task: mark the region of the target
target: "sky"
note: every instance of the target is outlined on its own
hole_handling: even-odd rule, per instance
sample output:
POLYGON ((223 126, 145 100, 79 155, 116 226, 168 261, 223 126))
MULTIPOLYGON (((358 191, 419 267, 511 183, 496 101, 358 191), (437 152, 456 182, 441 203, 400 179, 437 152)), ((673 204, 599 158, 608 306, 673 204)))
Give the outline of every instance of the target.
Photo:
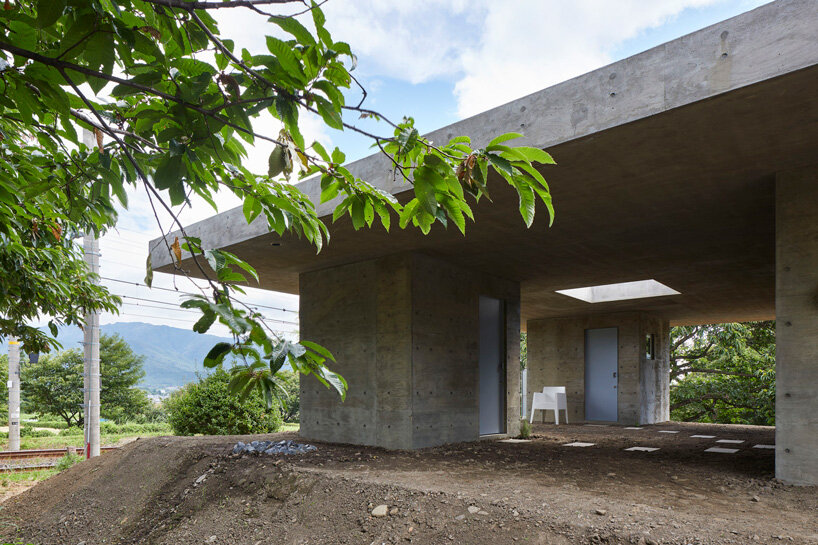
MULTIPOLYGON (((365 105, 395 119, 411 114, 421 132, 430 131, 598 68, 765 4, 765 0, 536 0, 330 0, 324 6, 328 27, 334 39, 347 41, 359 58, 354 74, 368 91, 365 105)), ((103 315, 100 322, 137 321, 190 329, 198 314, 172 307, 180 298, 171 290, 188 291, 195 288, 187 279, 156 273, 153 290, 135 284, 143 282, 149 241, 159 235, 160 229, 144 193, 131 192, 128 209, 121 211, 117 230, 105 235, 100 242, 101 281, 115 293, 126 296, 120 315, 103 315)), ((250 11, 230 9, 217 13, 222 36, 235 40, 237 46, 266 53, 264 35, 277 33, 278 29, 250 11)), ((298 296, 251 289, 245 300, 256 306, 283 332, 297 331, 298 296)), ((360 136, 325 128, 318 119, 302 116, 302 131, 309 141, 316 138, 326 146, 339 146, 351 161, 370 154, 370 142, 360 136)), ((216 213, 209 205, 196 201, 179 214, 184 224, 200 221, 216 213)), ((270 148, 261 145, 250 151, 247 164, 258 171, 265 171, 270 148)), ((240 203, 231 195, 218 195, 219 211, 227 210, 240 203)), ((370 125, 366 126, 386 136, 384 125, 370 125)), ((358 101, 360 93, 350 92, 347 102, 358 101)), ((212 333, 224 334, 226 330, 215 328, 212 333)), ((167 216, 160 216, 166 229, 167 216)))

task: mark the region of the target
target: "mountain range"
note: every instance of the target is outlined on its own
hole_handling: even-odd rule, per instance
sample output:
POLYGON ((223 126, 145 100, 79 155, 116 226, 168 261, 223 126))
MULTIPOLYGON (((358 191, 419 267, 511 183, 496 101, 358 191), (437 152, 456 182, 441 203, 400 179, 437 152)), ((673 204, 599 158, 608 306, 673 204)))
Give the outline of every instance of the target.
MULTIPOLYGON (((135 322, 119 322, 100 326, 102 334, 118 334, 127 342, 135 353, 144 356, 144 364, 145 376, 139 386, 148 389, 154 389, 180 386, 196 379, 198 375, 205 371, 202 365, 203 358, 216 342, 231 340, 226 338, 205 334, 199 334, 189 329, 135 322)), ((82 348, 80 344, 84 336, 78 327, 62 327, 56 337, 65 349, 82 348)), ((5 353, 7 347, 3 344, 1 352, 5 353)))

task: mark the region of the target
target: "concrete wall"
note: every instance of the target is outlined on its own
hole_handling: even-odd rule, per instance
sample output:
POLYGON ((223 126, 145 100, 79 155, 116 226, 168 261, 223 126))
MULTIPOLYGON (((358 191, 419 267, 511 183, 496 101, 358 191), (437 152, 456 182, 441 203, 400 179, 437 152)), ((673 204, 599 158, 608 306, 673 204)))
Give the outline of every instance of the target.
POLYGON ((669 387, 670 357, 670 329, 669 322, 646 314, 640 314, 640 336, 644 344, 645 337, 651 334, 655 335, 655 359, 647 360, 645 348, 640 351, 640 368, 639 389, 640 393, 639 422, 645 424, 669 421, 670 417, 669 387))
POLYGON ((818 485, 818 165, 807 169, 778 174, 776 182, 776 448, 776 476, 787 483, 818 485))
POLYGON ((301 380, 301 433, 305 438, 406 449, 479 439, 479 334, 478 303, 480 294, 506 300, 507 352, 507 432, 519 434, 519 287, 516 283, 473 273, 423 255, 407 254, 301 274, 301 336, 326 346, 339 359, 335 367, 348 381, 350 390, 344 403, 311 376, 301 380))
MULTIPOLYGON (((618 360, 618 422, 624 424, 646 424, 669 420, 669 325, 667 321, 642 313, 616 313, 528 321, 528 381, 529 403, 531 394, 545 386, 566 385, 569 422, 583 422, 585 418, 585 329, 617 327, 619 344, 618 360), (645 335, 653 333, 656 337, 656 358, 647 361, 645 351, 645 335)), ((542 411, 535 416, 535 421, 553 422, 552 411, 542 411)))

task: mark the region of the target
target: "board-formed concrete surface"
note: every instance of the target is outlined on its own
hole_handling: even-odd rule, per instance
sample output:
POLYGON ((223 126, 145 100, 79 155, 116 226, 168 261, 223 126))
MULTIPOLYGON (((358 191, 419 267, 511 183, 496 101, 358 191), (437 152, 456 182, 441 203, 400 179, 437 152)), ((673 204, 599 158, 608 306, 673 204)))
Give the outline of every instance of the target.
POLYGON ((812 168, 782 173, 776 183, 777 270, 776 321, 776 475, 785 481, 806 484, 818 484, 818 165, 812 168))
MULTIPOLYGON (((303 274, 300 307, 301 336, 318 341, 338 358, 333 366, 350 384, 345 402, 309 375, 301 380, 301 435, 307 439, 411 449, 479 439, 479 355, 478 297, 484 295, 504 300, 506 338, 519 339, 519 287, 516 283, 463 270, 425 256, 406 254, 303 274)), ((520 423, 519 390, 520 386, 519 343, 510 343, 506 351, 504 389, 506 402, 503 431, 517 436, 520 423)))

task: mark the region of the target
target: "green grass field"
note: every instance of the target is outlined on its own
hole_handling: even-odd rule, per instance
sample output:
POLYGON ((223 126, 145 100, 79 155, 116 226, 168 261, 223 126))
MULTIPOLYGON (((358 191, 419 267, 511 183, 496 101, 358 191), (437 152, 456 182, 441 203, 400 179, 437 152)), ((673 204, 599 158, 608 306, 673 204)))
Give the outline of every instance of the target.
MULTIPOLYGON (((56 435, 49 437, 21 438, 21 449, 37 449, 64 448, 70 446, 79 447, 83 446, 83 436, 61 436, 56 435)), ((100 437, 102 446, 114 446, 130 438, 139 437, 147 437, 171 434, 167 432, 154 432, 152 433, 124 434, 112 434, 108 435, 104 434, 100 437)), ((8 440, 4 439, 0 441, 0 450, 8 450, 8 440)))

